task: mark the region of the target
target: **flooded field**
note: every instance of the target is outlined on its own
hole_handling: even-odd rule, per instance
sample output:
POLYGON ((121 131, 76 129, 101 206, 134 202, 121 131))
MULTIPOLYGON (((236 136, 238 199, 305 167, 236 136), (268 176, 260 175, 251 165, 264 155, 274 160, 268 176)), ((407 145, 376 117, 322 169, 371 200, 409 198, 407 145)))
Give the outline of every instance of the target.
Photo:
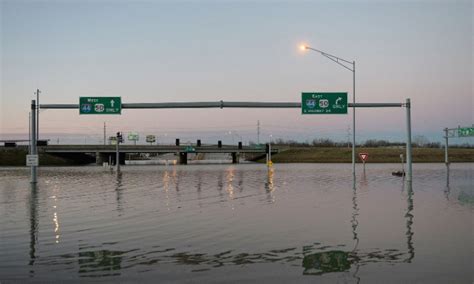
POLYGON ((25 168, 0 168, 0 281, 75 281, 218 282, 240 282, 313 283, 318 281, 336 283, 410 282, 423 283, 473 283, 473 231, 473 164, 452 164, 448 179, 444 164, 414 164, 414 183, 407 187, 402 178, 392 176, 391 172, 400 169, 397 164, 368 164, 365 173, 359 167, 354 191, 350 164, 277 164, 269 173, 264 165, 247 164, 243 165, 124 166, 119 174, 101 167, 85 167, 39 168, 40 181, 35 189, 29 185, 29 170, 25 168))

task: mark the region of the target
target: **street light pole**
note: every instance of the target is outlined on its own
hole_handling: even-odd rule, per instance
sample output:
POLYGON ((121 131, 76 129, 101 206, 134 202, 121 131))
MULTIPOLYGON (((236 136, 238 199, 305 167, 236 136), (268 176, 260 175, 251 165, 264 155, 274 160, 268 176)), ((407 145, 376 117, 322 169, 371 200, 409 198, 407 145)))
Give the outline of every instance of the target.
POLYGON ((39 99, 39 95, 41 91, 38 88, 36 91, 36 99, 37 97, 36 104, 36 111, 35 109, 36 115, 36 141, 40 140, 39 139, 39 116, 40 106, 39 99))
POLYGON ((353 128, 352 155, 352 172, 354 181, 355 183, 355 155, 356 157, 355 148, 356 141, 355 138, 356 121, 355 114, 355 70, 355 59, 353 62, 353 128))
POLYGON ((303 50, 311 50, 317 52, 338 64, 353 73, 353 128, 352 151, 352 171, 354 182, 355 180, 355 125, 355 101, 356 103, 355 96, 355 61, 349 61, 341 58, 320 50, 313 48, 309 46, 304 45, 300 47, 303 50))

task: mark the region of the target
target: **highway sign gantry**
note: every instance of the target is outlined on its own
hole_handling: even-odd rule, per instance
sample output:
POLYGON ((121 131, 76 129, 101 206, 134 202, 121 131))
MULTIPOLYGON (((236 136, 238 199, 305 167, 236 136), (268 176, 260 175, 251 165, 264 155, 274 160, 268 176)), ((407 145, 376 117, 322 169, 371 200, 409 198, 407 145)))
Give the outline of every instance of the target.
POLYGON ((79 113, 82 114, 121 114, 122 105, 121 102, 121 97, 80 97, 79 104, 79 113))
POLYGON ((342 92, 332 93, 302 92, 302 101, 301 106, 302 114, 347 114, 347 109, 348 105, 347 100, 347 93, 342 92))

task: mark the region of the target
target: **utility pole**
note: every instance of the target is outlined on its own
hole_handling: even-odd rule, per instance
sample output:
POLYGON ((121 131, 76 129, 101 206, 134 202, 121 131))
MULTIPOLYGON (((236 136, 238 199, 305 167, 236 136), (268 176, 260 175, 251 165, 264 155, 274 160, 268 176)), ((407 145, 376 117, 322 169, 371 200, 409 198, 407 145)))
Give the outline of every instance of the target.
POLYGON ((448 147, 449 141, 448 143, 449 135, 448 137, 449 129, 447 128, 444 129, 445 133, 445 163, 446 167, 449 167, 448 152, 448 147))
POLYGON ((348 125, 347 130, 347 147, 350 148, 350 138, 351 132, 350 125, 348 125))
POLYGON ((39 95, 40 91, 38 88, 36 91, 37 100, 36 103, 36 135, 36 141, 40 140, 39 139, 39 112, 40 106, 39 95))
POLYGON ((104 122, 103 137, 103 144, 106 145, 106 122, 104 122))
POLYGON ((260 122, 258 119, 257 124, 257 145, 261 144, 260 143, 260 122))

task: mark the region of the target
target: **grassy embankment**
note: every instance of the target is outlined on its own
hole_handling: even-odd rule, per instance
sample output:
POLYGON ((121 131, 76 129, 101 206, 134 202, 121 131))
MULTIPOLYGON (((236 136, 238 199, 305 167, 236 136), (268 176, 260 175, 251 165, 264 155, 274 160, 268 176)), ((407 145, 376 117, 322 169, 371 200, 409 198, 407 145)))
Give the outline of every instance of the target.
MULTIPOLYGON (((322 147, 305 147, 285 148, 281 146, 275 146, 281 150, 281 152, 272 156, 273 162, 278 163, 351 163, 351 148, 322 147)), ((363 152, 369 153, 369 158, 368 163, 400 163, 400 154, 406 154, 405 149, 401 148, 377 147, 379 148, 356 148, 357 154, 363 152)), ((60 157, 44 153, 40 153, 40 164, 44 166, 66 166, 86 164, 93 162, 93 157, 80 157, 70 158, 60 157)), ((413 148, 413 162, 420 163, 440 163, 444 162, 444 150, 431 148, 413 148)), ((25 166, 25 158, 27 149, 16 149, 0 150, 0 166, 25 166)), ((449 150, 449 158, 450 162, 474 162, 474 149, 466 149, 454 148, 449 150)), ((260 158, 257 162, 265 162, 265 158, 260 158)), ((357 156, 357 163, 361 162, 357 156)))
MULTIPOLYGON (((25 148, 17 148, 15 149, 0 149, 0 166, 25 166, 26 162, 26 156, 28 152, 25 148)), ((40 165, 47 166, 66 166, 86 164, 91 162, 91 159, 84 160, 72 159, 65 158, 39 152, 40 165)))
MULTIPOLYGON (((275 146, 275 148, 281 148, 281 152, 272 156, 273 163, 351 163, 351 158, 352 152, 351 148, 319 147, 308 147, 286 148, 275 146)), ((357 162, 361 162, 358 157, 358 153, 369 153, 368 163, 400 163, 400 154, 406 156, 406 152, 404 148, 379 147, 375 148, 356 148, 357 162)), ((413 148, 413 162, 420 163, 440 163, 444 162, 444 149, 426 148, 413 148)), ((474 162, 474 149, 466 149, 454 148, 449 150, 449 158, 450 162, 474 162)), ((257 160, 260 162, 265 162, 265 158, 257 160)))

